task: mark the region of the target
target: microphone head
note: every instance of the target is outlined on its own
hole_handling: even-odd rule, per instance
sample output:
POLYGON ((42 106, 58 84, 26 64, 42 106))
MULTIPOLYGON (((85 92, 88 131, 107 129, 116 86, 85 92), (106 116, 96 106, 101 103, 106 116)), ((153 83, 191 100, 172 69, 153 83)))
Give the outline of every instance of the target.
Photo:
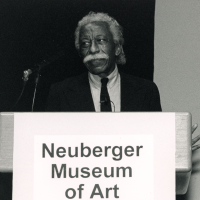
POLYGON ((23 72, 23 78, 21 78, 25 81, 28 81, 30 73, 31 74, 32 74, 32 70, 30 69, 26 70, 23 72))

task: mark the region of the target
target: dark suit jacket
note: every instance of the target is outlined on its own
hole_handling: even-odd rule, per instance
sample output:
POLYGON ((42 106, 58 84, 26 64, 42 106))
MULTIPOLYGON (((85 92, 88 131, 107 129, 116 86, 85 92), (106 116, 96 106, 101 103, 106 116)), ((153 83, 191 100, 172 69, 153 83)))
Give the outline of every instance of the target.
MULTIPOLYGON (((74 111, 78 112, 85 111, 96 111, 94 106, 87 73, 84 74, 64 80, 64 81, 57 83, 51 86, 46 109, 48 111, 74 111)), ((156 85, 153 82, 143 79, 129 75, 120 72, 121 78, 121 111, 134 111, 138 112, 143 111, 161 111, 160 99, 159 92, 156 85)))

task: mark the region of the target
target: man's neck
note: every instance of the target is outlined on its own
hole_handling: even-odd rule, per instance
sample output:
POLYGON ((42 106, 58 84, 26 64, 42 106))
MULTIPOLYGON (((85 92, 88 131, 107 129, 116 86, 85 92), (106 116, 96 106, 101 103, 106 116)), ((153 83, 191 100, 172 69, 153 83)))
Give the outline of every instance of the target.
POLYGON ((104 72, 97 75, 101 78, 105 78, 108 77, 112 72, 113 74, 114 69, 115 71, 116 65, 114 62, 111 68, 108 72, 104 72))
MULTIPOLYGON (((88 73, 90 81, 94 86, 99 88, 100 86, 101 88, 101 77, 98 75, 91 74, 89 71, 89 75, 88 73)), ((118 70, 117 65, 116 65, 113 72, 108 76, 107 77, 109 78, 109 82, 114 82, 111 80, 114 80, 114 77, 118 76, 118 70)))

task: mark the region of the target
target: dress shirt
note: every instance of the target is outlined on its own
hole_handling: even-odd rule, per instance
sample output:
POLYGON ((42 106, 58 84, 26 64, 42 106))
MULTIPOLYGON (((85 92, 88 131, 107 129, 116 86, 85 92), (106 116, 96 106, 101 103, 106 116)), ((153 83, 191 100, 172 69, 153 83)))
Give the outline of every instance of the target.
MULTIPOLYGON (((111 103, 112 112, 120 112, 121 110, 121 97, 120 74, 119 74, 117 66, 115 66, 115 68, 113 72, 107 77, 109 80, 107 84, 108 92, 110 97, 111 103)), ((102 111, 101 110, 100 101, 101 83, 101 77, 100 77, 97 75, 91 74, 89 71, 88 75, 91 93, 92 93, 93 102, 95 107, 95 111, 98 112, 102 111)))

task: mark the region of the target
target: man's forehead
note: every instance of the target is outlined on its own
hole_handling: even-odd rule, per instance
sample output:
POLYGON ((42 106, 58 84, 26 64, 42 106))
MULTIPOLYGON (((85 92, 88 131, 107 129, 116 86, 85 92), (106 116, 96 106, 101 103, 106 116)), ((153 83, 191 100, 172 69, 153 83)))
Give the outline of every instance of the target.
POLYGON ((101 36, 101 34, 106 35, 111 35, 111 32, 110 31, 107 23, 103 21, 93 21, 95 22, 91 22, 82 26, 80 30, 80 37, 91 33, 95 33, 95 31, 98 35, 98 32, 101 36))

